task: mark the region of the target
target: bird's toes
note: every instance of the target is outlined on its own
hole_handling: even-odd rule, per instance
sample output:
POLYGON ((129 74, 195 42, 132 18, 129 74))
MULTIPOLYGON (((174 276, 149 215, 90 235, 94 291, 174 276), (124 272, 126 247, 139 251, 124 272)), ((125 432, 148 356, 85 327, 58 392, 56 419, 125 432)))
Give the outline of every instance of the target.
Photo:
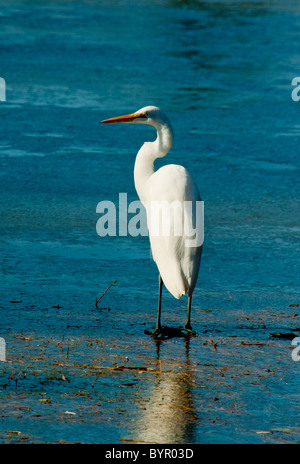
POLYGON ((153 337, 154 339, 159 340, 167 339, 175 337, 185 337, 188 335, 196 336, 196 332, 191 329, 193 328, 184 326, 185 327, 179 327, 179 328, 163 326, 164 327, 157 328, 153 331, 152 332, 145 330, 144 333, 153 337))
POLYGON ((190 324, 185 324, 185 326, 180 328, 183 332, 184 331, 193 336, 196 336, 197 335, 196 331, 193 330, 190 324))

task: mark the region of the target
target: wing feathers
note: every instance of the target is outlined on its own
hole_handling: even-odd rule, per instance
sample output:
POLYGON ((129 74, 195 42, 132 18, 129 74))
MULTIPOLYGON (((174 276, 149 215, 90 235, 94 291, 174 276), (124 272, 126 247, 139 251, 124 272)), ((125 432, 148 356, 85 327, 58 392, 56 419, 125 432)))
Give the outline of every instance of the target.
MULTIPOLYGON (((149 180, 146 205, 149 234, 153 258, 157 265, 164 284, 175 298, 179 298, 187 292, 192 293, 196 283, 200 263, 201 251, 201 246, 189 246, 190 237, 184 214, 185 202, 195 203, 201 199, 197 188, 188 172, 182 166, 172 165, 167 165, 155 172, 149 180)), ((191 217, 195 208, 189 211, 190 227, 195 218, 191 217)))

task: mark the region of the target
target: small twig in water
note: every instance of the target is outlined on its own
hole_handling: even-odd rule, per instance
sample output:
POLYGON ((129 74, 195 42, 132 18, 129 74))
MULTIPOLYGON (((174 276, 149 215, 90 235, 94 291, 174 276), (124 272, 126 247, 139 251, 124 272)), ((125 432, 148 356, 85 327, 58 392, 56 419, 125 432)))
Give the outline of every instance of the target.
POLYGON ((64 333, 62 339, 62 340, 55 345, 58 346, 64 341, 64 333))
POLYGON ((111 287, 115 285, 117 281, 116 279, 115 281, 110 284, 102 294, 96 301, 96 307, 98 307, 98 303, 109 289, 111 287))

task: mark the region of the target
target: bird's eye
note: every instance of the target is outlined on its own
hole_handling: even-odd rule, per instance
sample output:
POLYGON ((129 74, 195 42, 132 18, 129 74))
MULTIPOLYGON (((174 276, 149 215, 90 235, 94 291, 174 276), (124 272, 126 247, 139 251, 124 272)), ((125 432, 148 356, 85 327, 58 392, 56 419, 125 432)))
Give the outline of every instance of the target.
POLYGON ((147 118, 148 117, 148 113, 146 111, 145 113, 141 113, 139 114, 139 118, 147 118))

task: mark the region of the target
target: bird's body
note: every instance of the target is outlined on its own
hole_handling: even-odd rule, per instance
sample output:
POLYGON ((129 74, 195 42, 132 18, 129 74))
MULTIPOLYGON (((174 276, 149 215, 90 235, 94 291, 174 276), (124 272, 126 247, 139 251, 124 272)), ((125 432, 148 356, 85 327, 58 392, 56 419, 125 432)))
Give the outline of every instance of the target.
POLYGON ((190 330, 190 310, 192 294, 196 284, 201 257, 202 241, 191 242, 191 231, 195 231, 197 206, 200 201, 200 195, 197 187, 188 171, 183 166, 171 164, 154 171, 154 161, 158 158, 164 157, 172 147, 173 141, 173 131, 167 116, 155 107, 145 107, 133 114, 110 119, 102 122, 122 122, 141 123, 153 125, 157 131, 157 139, 153 142, 145 142, 137 154, 134 169, 134 178, 136 190, 141 201, 146 208, 150 242, 153 258, 157 265, 160 275, 160 288, 159 311, 156 332, 160 329, 160 311, 162 282, 175 298, 179 298, 187 292, 189 297, 188 310, 188 318, 185 328, 190 330))
POLYGON ((184 202, 193 202, 196 200, 200 201, 200 196, 191 177, 188 172, 184 167, 176 165, 167 165, 162 167, 150 177, 146 185, 147 193, 145 204, 147 216, 150 242, 153 258, 156 263, 165 286, 174 297, 178 299, 187 292, 191 295, 196 284, 200 260, 200 253, 197 247, 190 247, 186 246, 186 242, 187 238, 184 231, 184 223, 182 220, 181 229, 182 233, 176 236, 173 232, 177 226, 174 223, 179 215, 183 219, 184 202), (166 234, 162 234, 163 230, 159 230, 157 234, 151 231, 151 220, 156 211, 152 212, 151 205, 156 201, 160 209, 158 219, 162 225, 163 218, 169 217, 170 223, 169 227, 170 231, 166 230, 166 234), (178 206, 178 216, 169 206, 173 204, 178 206))

